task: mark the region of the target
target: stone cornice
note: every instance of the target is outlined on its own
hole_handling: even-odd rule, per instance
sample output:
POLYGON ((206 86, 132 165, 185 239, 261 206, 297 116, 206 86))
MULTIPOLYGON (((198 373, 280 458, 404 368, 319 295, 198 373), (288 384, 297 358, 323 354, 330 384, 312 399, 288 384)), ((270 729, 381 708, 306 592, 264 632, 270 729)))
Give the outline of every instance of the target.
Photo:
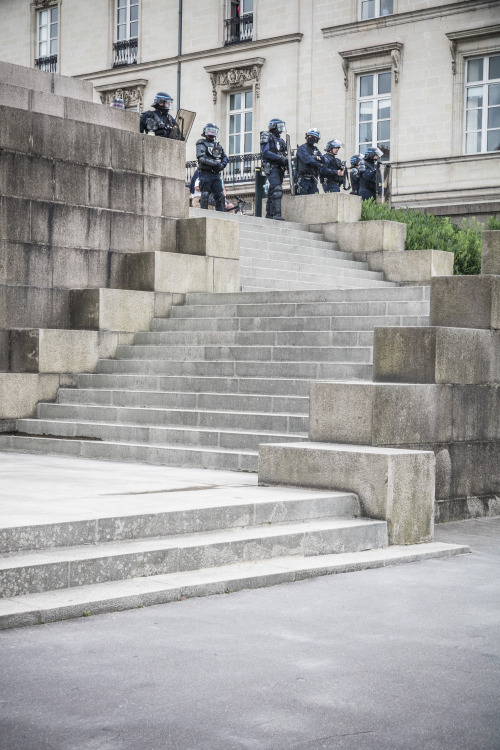
POLYGON ((367 58, 378 58, 384 55, 391 57, 391 66, 394 73, 394 80, 396 84, 399 82, 401 67, 403 44, 399 42, 394 42, 385 44, 338 52, 342 60, 342 66, 344 74, 344 85, 347 92, 349 85, 349 71, 350 65, 353 61, 360 60, 367 58))
POLYGON ((219 91, 229 91, 233 89, 255 84, 255 94, 257 98, 260 96, 260 75, 261 69, 265 62, 265 58, 260 57, 204 67, 210 77, 212 86, 213 98, 213 103, 216 104, 219 91))
POLYGON ((500 24, 489 26, 463 30, 455 32, 450 32, 446 33, 446 37, 451 41, 460 41, 470 39, 484 38, 498 35, 500 38, 500 24))
POLYGON ((410 168, 428 166, 441 165, 449 163, 462 163, 494 159, 500 159, 500 152, 490 152, 488 153, 481 153, 461 155, 445 157, 435 157, 424 159, 407 161, 391 162, 392 167, 398 169, 412 167, 410 168))
POLYGON ((460 0, 462 1, 436 7, 405 12, 383 17, 334 26, 326 27, 321 29, 323 37, 327 38, 359 31, 364 32, 402 24, 413 23, 427 20, 435 17, 448 16, 469 11, 475 11, 479 9, 498 6, 498 0, 460 0))
POLYGON ((255 66, 262 66, 265 62, 265 58, 257 57, 258 58, 253 58, 235 61, 214 65, 205 66, 204 68, 207 73, 213 73, 224 72, 232 68, 233 69, 249 68, 255 66))
MULTIPOLYGON (((91 80, 112 76, 122 79, 127 72, 135 73, 169 65, 175 65, 179 62, 185 62, 196 59, 211 58, 221 56, 231 56, 237 53, 247 52, 272 46, 294 43, 299 43, 303 37, 303 33, 295 33, 258 40, 241 44, 215 48, 157 60, 137 64, 133 66, 133 71, 129 70, 132 66, 126 66, 81 74, 73 77, 91 80)), ((227 68, 234 67, 237 62, 232 60, 223 66, 227 68)))

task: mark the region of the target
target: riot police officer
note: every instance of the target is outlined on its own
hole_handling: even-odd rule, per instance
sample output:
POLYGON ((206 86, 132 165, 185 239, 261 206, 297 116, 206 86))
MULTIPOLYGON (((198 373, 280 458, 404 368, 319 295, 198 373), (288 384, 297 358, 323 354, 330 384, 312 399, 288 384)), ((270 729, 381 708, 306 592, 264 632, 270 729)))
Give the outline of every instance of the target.
POLYGON ((154 98, 152 109, 142 113, 140 117, 140 132, 168 138, 172 130, 175 126, 175 121, 169 112, 173 99, 170 95, 164 92, 158 92, 154 98))
POLYGON ((340 188, 344 181, 345 165, 338 157, 339 150, 343 145, 339 140, 333 139, 326 144, 325 149, 325 153, 323 156, 323 164, 320 170, 320 179, 325 193, 330 192, 340 192, 340 188))
POLYGON ((351 157, 350 161, 351 165, 350 176, 351 188, 352 186, 351 194, 355 195, 359 195, 360 180, 359 175, 359 164, 363 158, 363 154, 356 154, 351 157))
POLYGON ((358 167, 360 182, 359 195, 365 200, 376 197, 377 160, 383 155, 381 150, 376 147, 371 147, 366 150, 363 158, 360 162, 358 167))
POLYGON ((216 140, 218 134, 219 128, 212 123, 207 123, 203 129, 202 136, 196 143, 196 153, 200 177, 200 190, 201 194, 200 203, 200 208, 208 209, 209 195, 212 194, 215 201, 216 210, 223 212, 226 210, 225 205, 225 199, 222 180, 220 174, 224 169, 228 162, 228 158, 225 153, 222 146, 216 140))
POLYGON ((266 218, 278 220, 283 220, 281 214, 282 186, 285 170, 288 164, 286 145, 285 141, 280 137, 281 133, 285 131, 285 122, 278 118, 274 118, 269 121, 268 130, 263 132, 260 139, 263 172, 267 176, 269 183, 268 195, 266 207, 266 218))
POLYGON ((298 190, 299 194, 312 194, 319 193, 317 183, 323 159, 320 151, 316 145, 320 139, 320 133, 316 128, 311 128, 305 133, 306 143, 300 146, 297 151, 297 170, 298 190))

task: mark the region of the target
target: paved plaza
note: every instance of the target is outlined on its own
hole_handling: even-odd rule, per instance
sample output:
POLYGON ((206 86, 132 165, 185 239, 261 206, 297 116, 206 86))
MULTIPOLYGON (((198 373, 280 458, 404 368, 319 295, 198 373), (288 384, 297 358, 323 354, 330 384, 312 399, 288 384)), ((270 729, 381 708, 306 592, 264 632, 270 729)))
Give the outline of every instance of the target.
MULTIPOLYGON (((472 554, 309 580, 267 588, 188 600, 129 611, 1 632, 0 750, 346 750, 498 750, 500 743, 499 687, 500 517, 457 522, 436 527, 436 540, 470 545, 472 554)), ((162 489, 162 468, 138 466, 136 484, 128 484, 130 492, 149 489, 148 508, 161 499, 155 490, 162 489), (146 486, 146 470, 152 473, 146 486)), ((2 454, 2 479, 24 488, 25 508, 33 510, 33 485, 10 460, 24 458, 2 454)), ((231 474, 182 469, 177 486, 194 487, 214 483, 214 475, 220 475, 219 485, 230 486, 231 474)), ((38 488, 46 499, 52 495, 60 513, 70 483, 59 485, 55 477, 38 488)), ((74 494, 86 495, 74 474, 74 494)), ((241 483, 254 483, 254 475, 238 475, 241 483)), ((116 476, 115 492, 120 493, 126 481, 116 476)), ((96 464, 105 476, 107 463, 96 464)), ((98 469, 91 484, 100 481, 98 469)), ((41 462, 55 459, 36 457, 41 462)))

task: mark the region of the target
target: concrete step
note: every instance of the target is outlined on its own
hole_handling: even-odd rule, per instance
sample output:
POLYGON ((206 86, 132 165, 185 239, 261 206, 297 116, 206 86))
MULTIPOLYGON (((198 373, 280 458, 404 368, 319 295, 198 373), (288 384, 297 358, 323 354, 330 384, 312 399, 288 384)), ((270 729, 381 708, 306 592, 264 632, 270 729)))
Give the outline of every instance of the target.
POLYGON ((31 513, 29 526, 2 525, 0 536, 0 554, 64 547, 101 544, 111 542, 218 530, 326 518, 354 518, 362 516, 359 501, 354 493, 294 489, 278 487, 271 488, 240 484, 225 486, 207 484, 193 487, 188 485, 180 490, 175 486, 169 490, 153 491, 153 495, 159 494, 164 499, 154 501, 148 492, 141 496, 141 512, 138 513, 137 501, 130 497, 130 493, 110 495, 102 492, 102 485, 98 489, 98 505, 93 504, 86 495, 55 509, 50 503, 47 514, 42 516, 44 522, 31 513), (166 500, 165 492, 173 492, 166 500))
POLYGON ((252 247, 252 252, 240 252, 240 268, 245 268, 256 266, 278 269, 287 269, 291 268, 303 270, 309 269, 318 273, 325 269, 342 269, 347 268, 368 271, 368 264, 350 259, 341 259, 334 256, 327 250, 320 254, 311 252, 311 248, 305 246, 298 248, 283 244, 283 250, 279 253, 274 246, 271 254, 269 247, 258 250, 252 247))
POLYGON ((92 439, 33 437, 0 434, 0 451, 11 451, 28 453, 71 456, 111 461, 119 461, 176 467, 191 467, 220 470, 256 472, 258 467, 258 452, 251 450, 235 450, 211 447, 189 446, 176 446, 140 443, 103 441, 92 439))
POLYGON ((403 301, 378 301, 293 303, 295 302, 244 304, 192 304, 171 307, 170 320, 189 317, 212 318, 234 317, 243 318, 288 317, 336 317, 340 318, 366 316, 399 315, 428 315, 429 307, 427 302, 415 300, 407 302, 403 301))
POLYGON ((342 289, 363 288, 370 287, 375 288, 389 285, 393 282, 389 282, 374 280, 374 281, 352 277, 332 277, 325 283, 324 277, 319 281, 314 282, 301 280, 301 279, 284 281, 279 278, 271 277, 267 274, 257 277, 247 277, 240 274, 240 288, 243 292, 260 291, 267 291, 278 289, 283 291, 306 290, 312 290, 329 289, 333 290, 342 289))
POLYGON ((240 279, 248 277, 263 278, 271 278, 277 281, 301 281, 320 285, 325 282, 336 283, 340 280, 348 284, 352 279, 371 282, 372 281, 384 281, 384 274, 363 269, 341 266, 320 266, 312 264, 287 262, 283 263, 283 268, 275 267, 272 262, 257 258, 253 263, 240 265, 240 279))
POLYGON ((128 374, 159 375, 231 377, 285 378, 334 379, 368 379, 372 371, 372 365, 368 363, 344 362, 290 361, 286 362, 238 361, 233 359, 216 361, 142 360, 113 360, 107 359, 98 361, 96 369, 97 374, 110 374, 115 373, 128 374))
POLYGON ((317 234, 309 230, 309 225, 293 222, 289 222, 283 223, 271 222, 267 219, 250 215, 222 213, 223 212, 213 212, 197 208, 189 208, 189 217, 200 218, 206 217, 229 221, 236 221, 240 226, 240 232, 246 228, 250 228, 257 232, 262 229, 278 234, 286 234, 291 231, 298 231, 306 233, 308 236, 317 234))
POLYGON ((373 331, 295 331, 174 331, 152 332, 137 332, 134 337, 134 345, 149 346, 177 346, 181 345, 192 346, 283 346, 297 347, 306 346, 346 346, 350 347, 361 346, 373 346, 373 331))
POLYGON ((215 362, 228 361, 289 362, 305 361, 336 362, 371 362, 372 347, 350 346, 278 346, 245 346, 240 344, 232 346, 160 345, 146 345, 134 344, 117 346, 115 357, 118 360, 124 360, 199 361, 215 362))
POLYGON ((85 403, 75 404, 43 403, 37 405, 37 419, 42 420, 54 420, 96 422, 109 422, 140 425, 196 427, 215 429, 260 430, 274 432, 307 434, 308 429, 308 415, 288 413, 272 413, 253 411, 239 411, 192 408, 167 408, 136 406, 99 405, 85 403))
POLYGON ((45 419, 21 419, 16 422, 18 434, 25 435, 87 439, 100 441, 188 447, 219 448, 235 451, 258 451, 259 445, 265 443, 294 442, 308 439, 307 432, 279 432, 263 430, 238 429, 190 426, 164 426, 156 424, 149 424, 101 422, 57 418, 53 420, 45 419))
POLYGON ((122 390, 82 388, 60 388, 58 392, 57 404, 81 404, 123 407, 175 409, 224 410, 240 412, 257 412, 270 414, 293 414, 309 416, 309 396, 270 396, 241 393, 194 392, 122 390))
POLYGON ((387 546, 387 528, 385 522, 368 519, 341 519, 333 518, 226 529, 146 539, 135 539, 87 545, 20 552, 0 557, 0 598, 10 597, 112 581, 189 571, 248 561, 298 555, 304 556, 353 552, 387 546))
POLYGON ((332 302, 383 301, 391 302, 400 301, 430 301, 430 286, 389 286, 375 289, 368 288, 345 290, 326 290, 284 292, 278 290, 260 293, 187 293, 186 298, 186 305, 195 304, 199 305, 281 303, 285 302, 302 303, 332 302))
POLYGON ((424 326, 429 325, 429 314, 418 315, 403 314, 401 315, 355 316, 307 316, 245 317, 239 318, 233 317, 221 318, 209 317, 197 318, 191 317, 159 318, 153 319, 152 330, 157 331, 294 331, 298 330, 307 331, 373 331, 374 327, 387 326, 424 326))
POLYGON ((243 394, 253 394, 269 396, 294 396, 309 397, 309 379, 300 378, 226 377, 194 376, 170 375, 172 376, 127 374, 114 373, 110 374, 88 374, 79 374, 77 378, 77 386, 81 389, 94 388, 117 390, 165 391, 170 392, 177 389, 181 392, 243 394))
POLYGON ((332 555, 294 556, 239 563, 190 571, 116 581, 8 598, 0 600, 0 629, 31 625, 176 601, 192 597, 226 593, 304 580, 313 577, 376 568, 465 553, 470 551, 466 546, 438 543, 403 546, 394 546, 356 552, 342 552, 332 555))

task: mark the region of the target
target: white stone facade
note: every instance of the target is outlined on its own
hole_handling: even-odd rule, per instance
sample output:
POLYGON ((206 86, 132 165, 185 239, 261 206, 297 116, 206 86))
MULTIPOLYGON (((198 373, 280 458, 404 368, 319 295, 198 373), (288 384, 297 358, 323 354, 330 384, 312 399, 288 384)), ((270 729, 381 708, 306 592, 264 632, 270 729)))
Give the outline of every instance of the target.
POLYGON ((465 68, 468 58, 500 55, 500 3, 496 0, 393 0, 393 14, 360 21, 360 0, 253 0, 249 40, 225 46, 225 20, 231 16, 231 0, 208 0, 201 5, 193 0, 139 0, 137 63, 113 68, 116 0, 1 0, 0 56, 5 61, 33 67, 36 47, 36 12, 46 7, 59 6, 58 73, 89 79, 95 87, 95 100, 107 103, 118 91, 129 107, 148 108, 156 91, 165 90, 174 97, 174 110, 179 105, 198 113, 187 149, 188 160, 194 158, 194 143, 205 122, 214 121, 220 126, 220 139, 228 151, 230 93, 253 90, 252 153, 259 151, 259 134, 272 116, 285 119, 293 146, 302 142, 305 130, 314 125, 322 132, 321 146, 334 137, 346 143, 339 155, 348 160, 357 149, 358 76, 390 72, 390 160, 393 165, 393 200, 396 205, 475 207, 498 214, 500 199, 500 150, 465 155, 465 68), (182 4, 182 46, 179 54, 179 9, 182 4), (180 71, 180 103, 177 91, 180 71))

